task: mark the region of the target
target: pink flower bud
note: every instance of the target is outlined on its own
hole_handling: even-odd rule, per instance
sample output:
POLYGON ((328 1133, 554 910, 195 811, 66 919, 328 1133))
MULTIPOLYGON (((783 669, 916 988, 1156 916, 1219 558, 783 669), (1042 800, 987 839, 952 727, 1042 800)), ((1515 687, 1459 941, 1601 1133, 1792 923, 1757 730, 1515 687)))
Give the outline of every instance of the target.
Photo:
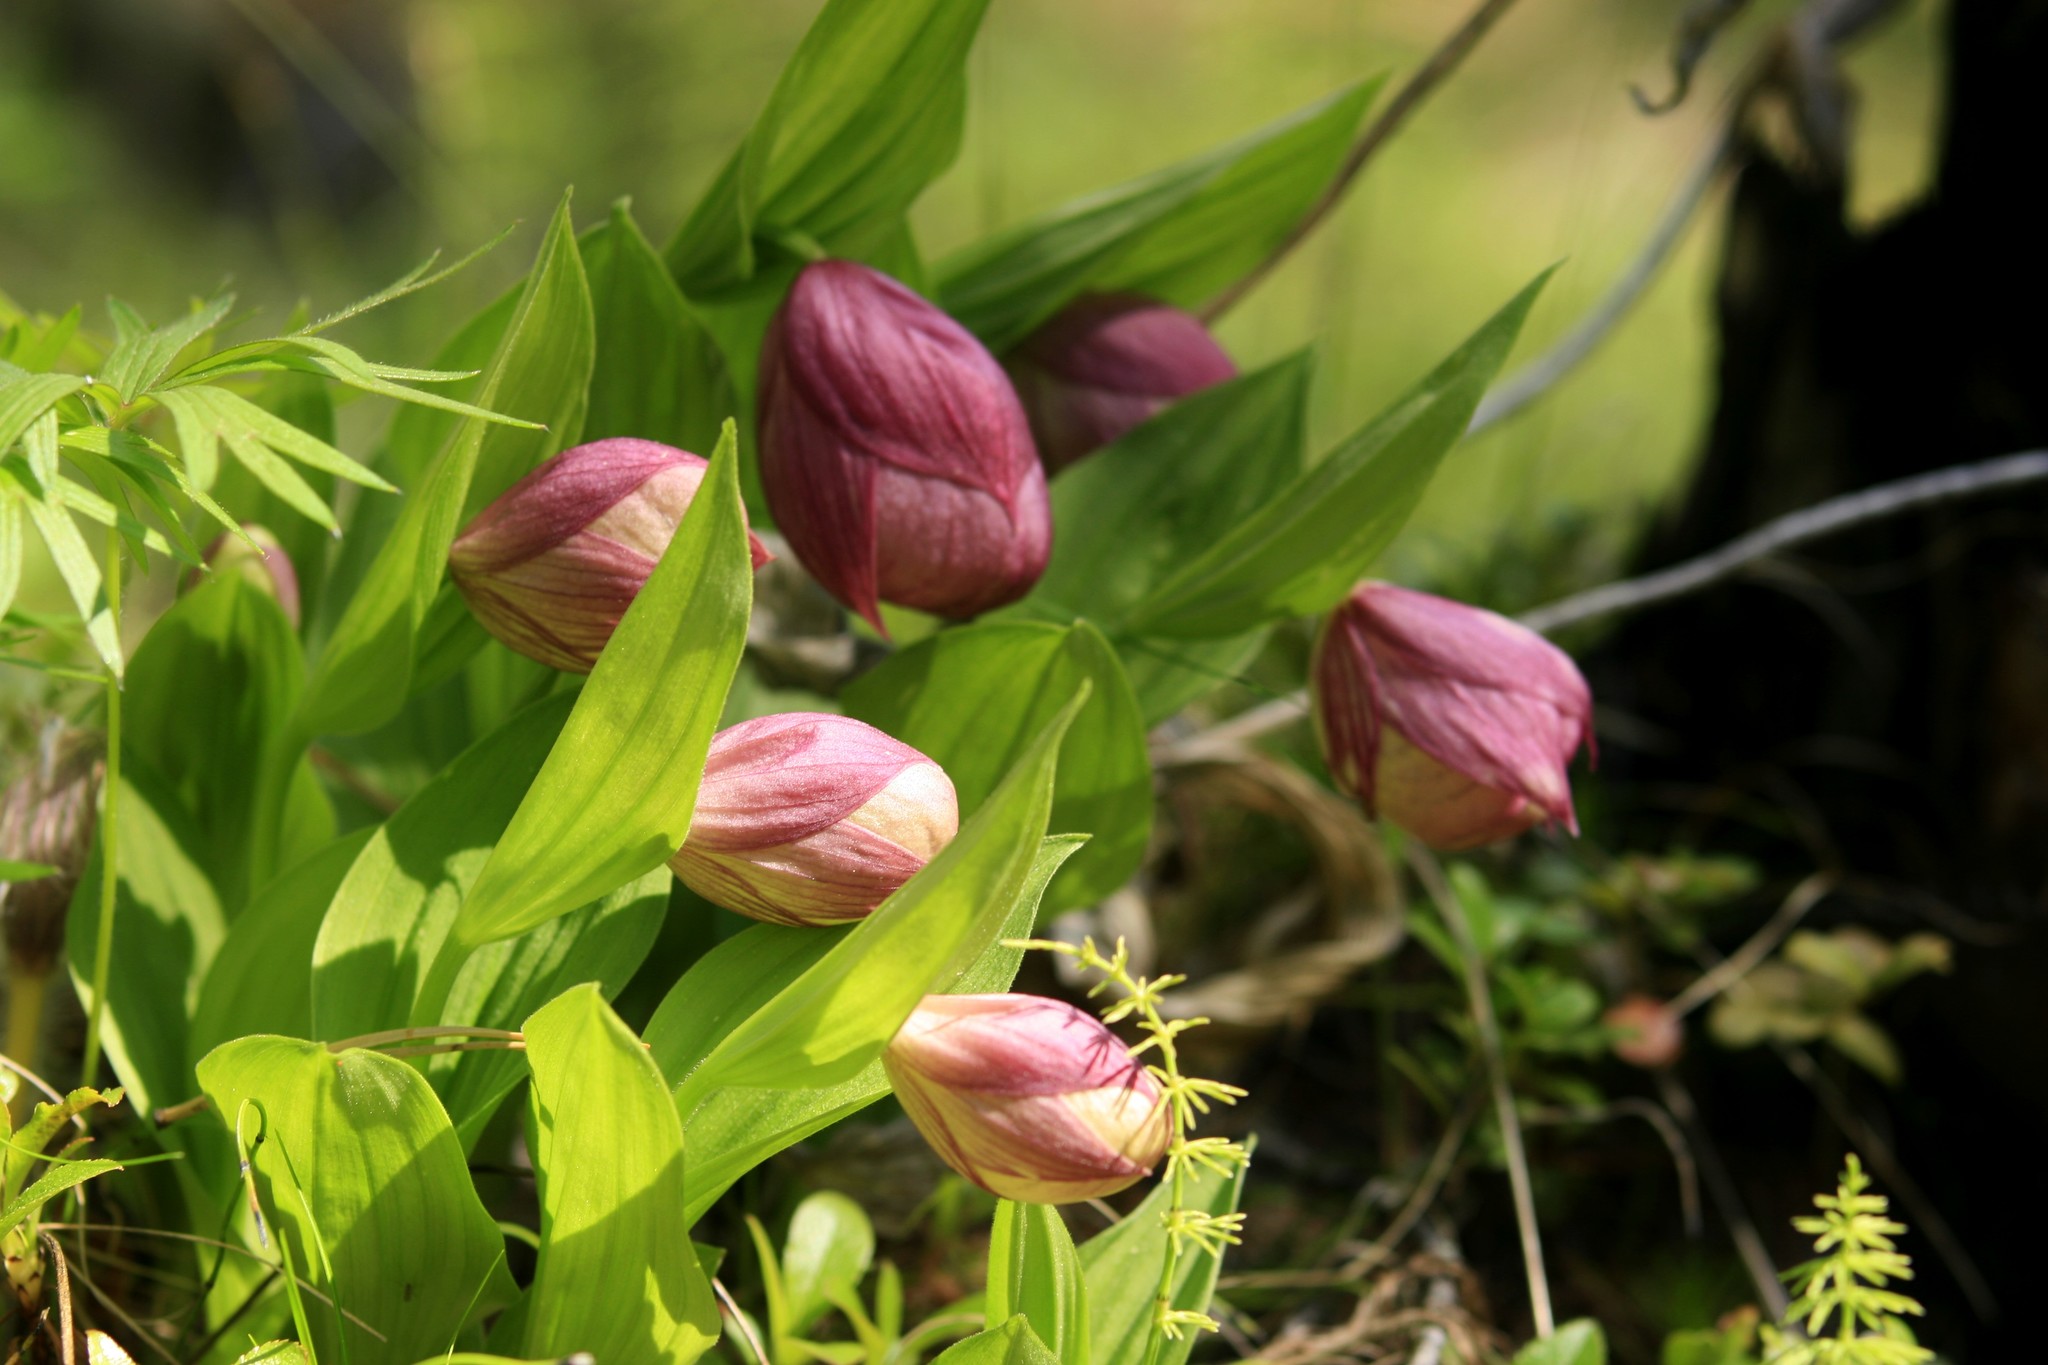
MULTIPOLYGON (((224 533, 215 539, 204 552, 204 561, 216 577, 234 574, 242 577, 275 599, 290 625, 296 630, 300 623, 300 592, 294 566, 275 535, 260 524, 244 523, 243 532, 247 540, 224 533)), ((195 570, 186 580, 187 587, 196 586, 202 576, 195 570)))
POLYGON ((1237 367, 1199 319, 1183 310, 1135 295, 1087 295, 1069 305, 1030 336, 1009 357, 1008 366, 1045 466, 1053 472, 1116 440, 1176 399, 1236 377, 1237 367))
MULTIPOLYGON (((540 465, 479 513, 454 541, 449 558, 451 576, 481 625, 519 654, 564 671, 587 673, 669 544, 709 465, 704 459, 656 442, 619 436, 567 449, 540 465)), ((756 569, 771 557, 757 537, 749 536, 756 569)))
POLYGON ((1602 1017, 1603 1024, 1617 1034, 1611 1045, 1616 1056, 1630 1065, 1656 1070, 1674 1064, 1683 1052, 1684 1025, 1665 1002, 1644 994, 1630 994, 1608 1009, 1602 1017))
POLYGON ((1335 782, 1367 807, 1432 847, 1454 851, 1508 838, 1546 819, 1576 831, 1567 767, 1578 747, 1590 742, 1591 696, 1572 659, 1537 634, 1494 613, 1384 583, 1361 584, 1322 626, 1311 665, 1312 711, 1325 758, 1335 782))
POLYGON ((785 713, 759 718, 721 731, 712 742, 688 838, 669 864, 681 881, 709 901, 764 921, 795 925, 832 925, 864 917, 928 863, 958 832, 956 792, 942 768, 916 750, 861 722, 831 714, 785 713))
POLYGON ((894 1090, 915 1125, 949 1166, 986 1191, 1018 1202, 1063 1203, 1114 1194, 1148 1174, 1165 1153, 1173 1135, 1170 1112, 1157 1081, 1096 1017, 1059 1001, 1019 994, 927 995, 885 1050, 884 1063, 894 1090))
POLYGON ((902 284, 855 262, 828 260, 810 264, 798 276, 763 342, 760 375, 760 459, 767 502, 796 556, 829 592, 881 630, 878 602, 884 601, 962 619, 1016 600, 1033 587, 1047 564, 1052 532, 1045 482, 1022 409, 1000 365, 965 329, 902 284))

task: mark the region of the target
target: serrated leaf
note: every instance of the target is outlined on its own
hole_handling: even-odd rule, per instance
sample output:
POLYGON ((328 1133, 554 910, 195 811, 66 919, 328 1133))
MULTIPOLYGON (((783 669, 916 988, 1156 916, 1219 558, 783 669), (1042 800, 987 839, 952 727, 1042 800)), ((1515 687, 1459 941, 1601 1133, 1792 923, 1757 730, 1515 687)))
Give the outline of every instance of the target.
POLYGON ((132 311, 110 302, 119 340, 102 365, 98 379, 114 389, 122 403, 132 403, 162 379, 183 349, 219 324, 233 306, 234 296, 230 294, 217 297, 170 324, 150 331, 132 311))

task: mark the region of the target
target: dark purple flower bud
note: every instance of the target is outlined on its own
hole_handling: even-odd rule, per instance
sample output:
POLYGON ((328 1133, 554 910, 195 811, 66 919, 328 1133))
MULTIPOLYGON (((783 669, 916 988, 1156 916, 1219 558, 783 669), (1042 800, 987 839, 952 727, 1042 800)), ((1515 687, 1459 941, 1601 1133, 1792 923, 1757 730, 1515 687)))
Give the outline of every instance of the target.
POLYGON ((882 630, 878 603, 884 601, 958 619, 998 607, 1023 597, 1042 575, 1050 552, 1051 524, 1044 478, 1021 407, 1000 365, 965 329, 902 284, 858 263, 829 259, 808 265, 797 277, 764 342, 760 375, 760 460, 767 502, 796 556, 831 594, 882 630))
POLYGON ((1590 739, 1591 695, 1571 658, 1531 630, 1491 612, 1385 583, 1363 583, 1330 615, 1317 639, 1310 671, 1315 725, 1333 780, 1371 813, 1388 820, 1435 849, 1456 850, 1508 838, 1546 820, 1576 829, 1567 769, 1572 755, 1590 739))
POLYGON ((1054 472, 1121 437, 1177 399, 1236 377, 1237 367, 1199 319, 1188 312, 1133 294, 1084 295, 1042 325, 1010 354, 1007 364, 1045 466, 1054 472))
MULTIPOLYGON (((572 447, 544 462, 481 511, 454 541, 449 558, 450 575, 480 623, 514 651, 560 670, 587 673, 669 544, 709 467, 703 458, 656 442, 619 436, 572 447)), ((757 537, 748 537, 756 569, 772 557, 757 537)))

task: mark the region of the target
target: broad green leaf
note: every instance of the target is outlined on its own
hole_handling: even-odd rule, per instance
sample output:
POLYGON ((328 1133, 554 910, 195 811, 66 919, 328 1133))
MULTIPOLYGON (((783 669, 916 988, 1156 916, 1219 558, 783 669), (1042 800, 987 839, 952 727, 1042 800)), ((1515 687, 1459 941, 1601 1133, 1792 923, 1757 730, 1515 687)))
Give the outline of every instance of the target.
POLYGON ((793 1336, 808 1330, 832 1305, 835 1297, 853 1294, 870 1267, 875 1249, 874 1228, 858 1203, 837 1191, 820 1191, 805 1197, 792 1215, 781 1258, 781 1271, 787 1302, 786 1332, 793 1336))
POLYGON ((448 550, 465 516, 495 496, 541 460, 571 440, 581 420, 593 354, 590 301, 565 195, 486 370, 476 399, 480 406, 553 424, 545 432, 513 428, 475 418, 463 420, 412 491, 322 654, 302 708, 302 728, 311 733, 358 732, 375 728, 396 715, 404 703, 414 662, 416 638, 444 578, 448 550))
MULTIPOLYGON (((503 342, 526 291, 524 282, 508 289, 464 324, 435 355, 435 367, 455 371, 476 371, 478 377, 449 384, 447 393, 474 398, 483 385, 482 375, 503 342)), ((409 405, 394 413, 386 442, 386 459, 395 476, 408 487, 418 480, 457 427, 457 418, 445 410, 409 405)), ((548 257, 554 259, 551 242, 548 257)))
POLYGON ((308 1295, 306 1305, 320 1359, 363 1365, 405 1365, 447 1350, 466 1321, 506 1301, 512 1290, 498 1227, 475 1193, 454 1131, 426 1079, 402 1061, 355 1048, 336 1055, 322 1044, 259 1034, 221 1045, 199 1062, 198 1079, 218 1119, 250 1149, 257 1192, 271 1234, 323 1292, 384 1335, 381 1341, 308 1295))
POLYGON ((845 688, 840 697, 847 713, 901 739, 941 764, 955 785, 963 815, 975 813, 1033 740, 1084 681, 1093 685, 1088 704, 1074 722, 1073 741, 1059 767, 1050 827, 1093 836, 1056 878, 1046 898, 1051 911, 1099 901, 1127 881, 1142 860, 1153 814, 1152 776, 1143 720, 1117 654, 1093 625, 993 620, 941 632, 895 654, 845 688))
POLYGON ((1085 682, 1013 765, 1003 782, 940 854, 870 915, 846 932, 818 961, 721 1039, 678 1087, 677 1106, 687 1123, 698 1102, 719 1085, 808 1090, 850 1080, 873 1062, 925 993, 944 989, 997 942, 1009 913, 1029 878, 1051 808, 1054 774, 1062 740, 1088 698, 1085 682))
POLYGON ((1160 640, 1119 634, 1113 641, 1125 667, 1147 731, 1176 715, 1184 707, 1226 683, 1239 682, 1263 650, 1273 630, 1263 627, 1242 634, 1213 639, 1160 640))
POLYGON ((472 746, 395 813, 370 838, 325 910, 312 958, 311 1011, 313 1036, 333 1041, 406 1024, 423 977, 467 893, 567 718, 572 701, 562 696, 537 705, 472 746))
POLYGON ((1518 294, 1424 380, 1358 433, 1342 443, 1214 545, 1148 594, 1122 623, 1132 633, 1184 638, 1234 635, 1283 618, 1319 614, 1340 601, 1378 558, 1418 505, 1441 460, 1463 434, 1484 391, 1503 364, 1538 293, 1549 276, 1548 270, 1518 294))
MULTIPOLYGON (((187 1051, 187 1022, 198 1000, 200 986, 225 935, 225 920, 198 853, 204 845, 174 796, 146 772, 131 769, 122 773, 117 804, 117 876, 112 954, 101 1028, 106 1052, 132 1103, 140 1113, 185 1098, 193 1091, 187 1051)), ((97 840, 71 902, 67 925, 67 950, 73 983, 83 1006, 89 1011, 100 917, 103 847, 97 840)))
POLYGON ((0 481, 0 618, 4 618, 13 605, 20 586, 24 549, 22 501, 25 496, 12 481, 0 481))
POLYGON ((957 155, 964 119, 966 58, 988 0, 829 0, 784 70, 751 132, 667 250, 668 267, 693 299, 744 283, 757 273, 757 240, 800 233, 835 255, 864 255, 884 242, 915 198, 957 155))
POLYGON ((1063 1217, 1055 1206, 1001 1200, 998 1204, 988 1253, 987 1314, 989 1321, 1005 1321, 1021 1313, 1040 1340, 1063 1365, 1090 1365, 1087 1302, 1080 1262, 1063 1217))
MULTIPOLYGON (((616 997, 649 954, 667 911, 672 877, 663 866, 585 906, 514 938, 487 944, 468 959, 443 1012, 442 1020, 483 1027, 513 1029, 542 1005, 578 983, 595 983, 604 999, 616 997)), ((527 1072, 516 1052, 492 1050, 439 1055, 428 1060, 425 1071, 441 1095, 467 1151, 504 1100, 527 1072)))
POLYGON ((998 1327, 991 1328, 959 1342, 936 1357, 933 1365, 1070 1365, 1051 1351, 1040 1341, 1023 1315, 1018 1313, 998 1327))
POLYGON ((260 1033, 306 1036, 314 1032, 310 994, 314 949, 324 913, 375 828, 363 828, 344 836, 305 858, 256 892, 229 929, 204 979, 192 1017, 187 1050, 194 1064, 213 1048, 233 1038, 260 1033))
MULTIPOLYGON (((1172 1206, 1172 1181, 1162 1180, 1135 1210, 1079 1247, 1089 1312, 1090 1358, 1097 1365, 1126 1365, 1144 1360, 1164 1264, 1167 1237, 1163 1217, 1172 1206)), ((1173 1308, 1202 1312, 1209 1311, 1220 1266, 1217 1258, 1191 1246, 1178 1263, 1171 1301, 1173 1308)), ((1242 1191, 1243 1168, 1228 1177, 1200 1170, 1188 1179, 1185 1206, 1219 1216, 1235 1211, 1242 1191)), ((1195 1343, 1193 1332, 1167 1342, 1155 1365, 1183 1365, 1195 1343)))
POLYGON ((159 619, 132 658, 127 685, 126 744, 174 791, 204 839, 202 861, 211 871, 224 909, 232 918, 252 888, 333 837, 333 820, 317 781, 304 760, 280 752, 303 687, 303 665, 297 639, 274 598, 237 573, 198 586, 159 619), (299 819, 270 827, 308 841, 299 847, 257 847, 258 810, 286 802, 288 795, 305 808, 299 819))
POLYGON ((605 225, 585 234, 579 242, 594 306, 596 354, 583 440, 624 435, 658 441, 701 454, 717 440, 719 419, 730 409, 719 352, 709 333, 693 315, 661 259, 642 234, 625 201, 618 202, 605 225))
POLYGON ((1607 1345, 1603 1329, 1596 1320, 1581 1318, 1559 1325, 1551 1335, 1527 1343, 1514 1356, 1514 1365, 1607 1365, 1607 1345))
POLYGON ((704 481, 672 541, 603 650, 558 741, 466 901, 451 934, 466 949, 529 929, 660 866, 680 847, 687 833, 708 748, 745 641, 752 594, 751 563, 737 480, 735 437, 729 422, 704 481))
POLYGON ((526 1296, 524 1352, 537 1359, 586 1352, 611 1365, 685 1364, 700 1357, 719 1334, 719 1313, 708 1281, 678 1221, 684 1198, 684 1134, 660 1073, 634 1035, 607 1006, 595 987, 571 989, 525 1022, 526 1057, 533 1079, 530 1130, 541 1211, 540 1244, 533 1283, 526 1296))
MULTIPOLYGON (((851 930, 812 930, 763 925, 744 932, 704 956, 669 994, 646 1031, 651 1054, 672 1084, 678 1083, 722 1038, 820 958, 851 930)), ((737 1087, 716 1090, 689 1115, 685 1128, 692 1153, 686 1221, 692 1224, 735 1181, 773 1154, 881 1098, 891 1088, 879 1058, 848 1081, 821 1089, 783 1090, 737 1087)), ((949 993, 990 993, 1009 989, 1021 965, 1023 953, 1002 944, 1031 934, 1044 889, 1062 862, 1086 840, 1071 834, 1045 839, 994 943, 973 965, 940 990, 949 993)))
POLYGON ((1340 92, 1215 151, 1071 203, 956 253, 938 265, 942 306, 996 350, 1006 349, 1083 290, 1131 290, 1191 309, 1256 265, 1293 229, 1337 175, 1359 121, 1381 84, 1377 79, 1340 92))

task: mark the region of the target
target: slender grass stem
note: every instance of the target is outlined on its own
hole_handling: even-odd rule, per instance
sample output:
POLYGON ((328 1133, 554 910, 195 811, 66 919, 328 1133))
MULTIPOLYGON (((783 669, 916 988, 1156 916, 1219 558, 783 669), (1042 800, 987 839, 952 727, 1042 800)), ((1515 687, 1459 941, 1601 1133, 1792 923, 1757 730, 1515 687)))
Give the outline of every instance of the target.
POLYGON ((1502 1038, 1480 952, 1464 912, 1435 858, 1417 842, 1408 842, 1409 862, 1436 904, 1459 949, 1479 1043, 1493 1097, 1495 1112, 1507 1165, 1527 1279, 1536 1338, 1550 1337, 1555 1325, 1525 1145, 1506 1071, 1502 1038))
MULTIPOLYGON (((108 981, 110 977, 119 874, 118 814, 122 761, 122 681, 110 667, 105 676, 106 718, 106 755, 99 832, 101 854, 99 910, 92 982, 92 995, 81 1072, 81 1084, 91 1085, 98 1071, 108 981)), ((118 529, 108 530, 104 584, 116 650, 121 638, 121 543, 118 529)))

